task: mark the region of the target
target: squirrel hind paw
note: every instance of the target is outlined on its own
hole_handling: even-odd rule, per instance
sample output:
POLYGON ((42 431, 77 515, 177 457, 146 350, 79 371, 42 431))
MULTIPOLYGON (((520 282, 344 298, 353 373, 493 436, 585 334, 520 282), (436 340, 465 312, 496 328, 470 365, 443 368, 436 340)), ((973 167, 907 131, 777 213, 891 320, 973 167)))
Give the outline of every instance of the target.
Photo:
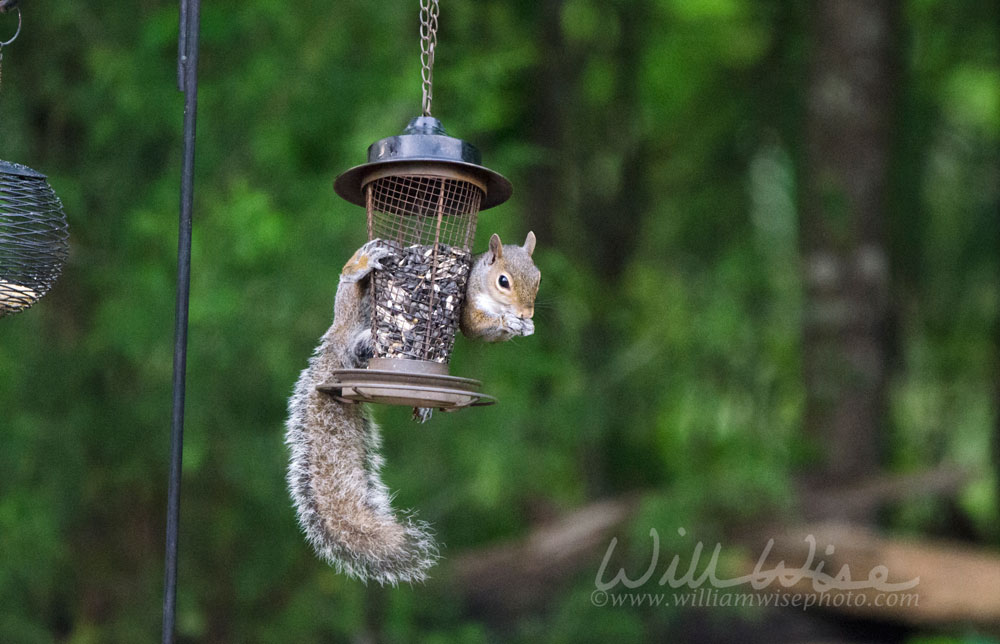
POLYGON ((431 419, 433 415, 434 409, 432 408, 414 407, 413 410, 412 419, 420 423, 424 423, 431 419))
POLYGON ((362 368, 366 366, 374 354, 374 345, 372 339, 371 328, 366 328, 356 335, 351 343, 348 366, 351 368, 362 368))

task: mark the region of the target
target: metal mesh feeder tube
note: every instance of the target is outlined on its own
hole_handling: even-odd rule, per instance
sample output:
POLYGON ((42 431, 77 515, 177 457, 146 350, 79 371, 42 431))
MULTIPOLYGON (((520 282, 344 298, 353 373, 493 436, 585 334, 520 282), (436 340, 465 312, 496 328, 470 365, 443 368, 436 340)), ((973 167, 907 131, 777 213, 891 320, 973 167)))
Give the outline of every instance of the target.
POLYGON ((0 160, 0 317, 20 312, 30 307, 49 290, 59 276, 68 255, 68 226, 61 202, 43 175, 25 166, 0 160))
POLYGON ((461 314, 472 257, 471 251, 479 211, 501 203, 511 196, 511 184, 502 176, 482 166, 478 150, 466 142, 448 136, 437 119, 425 116, 413 119, 402 135, 381 139, 368 148, 368 163, 348 170, 335 180, 335 189, 342 198, 365 208, 369 240, 377 240, 387 256, 379 260, 384 269, 375 271, 371 283, 373 356, 366 370, 339 370, 322 389, 342 399, 448 410, 495 402, 491 397, 479 393, 479 381, 448 376, 448 367, 461 314))

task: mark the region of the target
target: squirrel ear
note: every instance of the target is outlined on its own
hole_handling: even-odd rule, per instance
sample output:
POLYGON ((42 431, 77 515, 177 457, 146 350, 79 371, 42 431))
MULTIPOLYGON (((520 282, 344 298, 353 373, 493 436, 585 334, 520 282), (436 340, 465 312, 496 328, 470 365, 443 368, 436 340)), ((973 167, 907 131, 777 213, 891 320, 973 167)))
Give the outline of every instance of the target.
POLYGON ((491 254, 490 264, 493 264, 498 259, 502 259, 502 250, 503 246, 498 234, 494 233, 489 240, 489 247, 491 254))
POLYGON ((532 230, 528 232, 525 242, 523 246, 524 250, 530 255, 532 254, 536 244, 536 239, 535 235, 532 230))

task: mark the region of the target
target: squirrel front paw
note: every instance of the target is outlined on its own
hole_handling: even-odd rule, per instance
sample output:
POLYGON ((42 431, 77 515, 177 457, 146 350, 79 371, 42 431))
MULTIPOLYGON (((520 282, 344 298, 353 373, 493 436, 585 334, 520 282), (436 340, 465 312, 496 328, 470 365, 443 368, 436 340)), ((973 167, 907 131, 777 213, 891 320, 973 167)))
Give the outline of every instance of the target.
POLYGON ((393 255, 393 251, 381 240, 377 239, 366 243, 355 253, 342 269, 341 280, 348 282, 357 282, 369 275, 374 270, 382 270, 386 268, 380 261, 393 255))
POLYGON ((505 313, 496 318, 491 318, 494 322, 484 329, 477 333, 475 337, 486 342, 501 342, 508 341, 516 337, 524 337, 532 335, 534 331, 533 322, 529 319, 524 319, 510 313, 505 313))
POLYGON ((534 334, 534 326, 532 320, 518 317, 512 314, 505 314, 502 320, 505 331, 509 332, 509 337, 521 336, 524 337, 534 334))

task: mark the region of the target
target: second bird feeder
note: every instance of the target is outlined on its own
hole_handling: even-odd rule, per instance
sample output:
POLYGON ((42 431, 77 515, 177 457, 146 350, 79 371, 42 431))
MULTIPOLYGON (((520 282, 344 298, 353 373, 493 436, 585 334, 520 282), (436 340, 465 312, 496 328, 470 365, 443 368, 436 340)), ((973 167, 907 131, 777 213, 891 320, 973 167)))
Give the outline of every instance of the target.
POLYGON ((323 388, 342 399, 448 410, 496 402, 493 398, 479 392, 480 382, 448 375, 448 366, 464 302, 478 212, 507 201, 512 191, 510 182, 482 165, 479 151, 469 143, 447 135, 437 118, 425 116, 413 119, 402 135, 385 138, 369 146, 368 163, 348 170, 335 180, 335 191, 347 201, 366 208, 368 240, 378 240, 389 255, 380 261, 384 269, 374 271, 371 290, 374 356, 366 369, 339 370, 323 388))
MULTIPOLYGON (((0 160, 0 318, 18 313, 30 307, 49 290, 59 276, 68 254, 68 226, 62 203, 43 174, 21 164, 0 160)), ((2 63, 2 49, 17 38, 21 30, 21 11, 15 8, 18 22, 15 34, 7 41, 0 40, 0 63, 2 63)), ((0 14, 12 8, 16 3, 0 0, 0 14)))
POLYGON ((68 226, 61 201, 48 183, 45 176, 23 165, 0 160, 0 317, 20 312, 28 308, 47 292, 59 276, 68 254, 68 226))

